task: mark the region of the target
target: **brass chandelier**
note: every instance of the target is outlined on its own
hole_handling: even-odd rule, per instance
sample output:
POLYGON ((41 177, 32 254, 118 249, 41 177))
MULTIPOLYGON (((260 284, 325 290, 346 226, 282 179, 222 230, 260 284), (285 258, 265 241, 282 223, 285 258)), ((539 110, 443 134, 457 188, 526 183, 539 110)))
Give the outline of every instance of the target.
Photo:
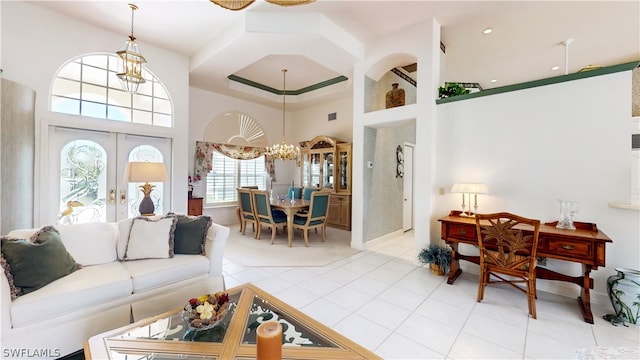
POLYGON ((270 147, 267 147, 266 153, 267 159, 278 160, 297 160, 299 157, 300 150, 298 146, 291 145, 287 145, 285 139, 285 121, 286 93, 286 75, 287 69, 282 69, 283 75, 283 101, 282 130, 282 140, 280 144, 276 144, 270 147))
POLYGON ((124 49, 116 52, 118 56, 118 68, 120 72, 116 74, 119 79, 124 90, 131 93, 137 93, 139 86, 147 81, 142 76, 142 64, 147 62, 140 52, 134 34, 134 12, 139 8, 133 4, 129 4, 132 13, 131 18, 131 35, 129 35, 129 40, 125 41, 124 49))
MULTIPOLYGON (((256 0, 209 0, 213 3, 227 9, 235 11, 243 9, 252 4, 256 0)), ((265 1, 275 5, 286 6, 291 6, 307 4, 312 2, 316 0, 265 0, 265 1)))

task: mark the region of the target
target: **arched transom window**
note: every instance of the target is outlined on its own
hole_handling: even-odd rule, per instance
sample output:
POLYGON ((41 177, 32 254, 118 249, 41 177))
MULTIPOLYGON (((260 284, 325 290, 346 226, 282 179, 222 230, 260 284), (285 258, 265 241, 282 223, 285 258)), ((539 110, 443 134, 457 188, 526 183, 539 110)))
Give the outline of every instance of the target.
POLYGON ((137 93, 132 94, 123 90, 117 77, 117 56, 113 54, 102 53, 83 55, 69 61, 60 68, 53 81, 51 89, 50 110, 54 112, 149 125, 165 127, 173 127, 172 103, 164 85, 150 72, 143 67, 142 74, 146 82, 140 85, 137 93))

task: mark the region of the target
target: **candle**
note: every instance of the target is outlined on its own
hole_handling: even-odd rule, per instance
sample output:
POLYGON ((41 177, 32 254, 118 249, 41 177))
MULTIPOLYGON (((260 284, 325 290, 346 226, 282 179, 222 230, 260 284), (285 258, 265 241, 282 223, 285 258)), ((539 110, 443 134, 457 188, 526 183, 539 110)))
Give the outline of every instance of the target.
POLYGON ((268 321, 259 325, 256 331, 257 335, 257 353, 256 360, 278 360, 282 359, 282 327, 280 323, 275 321, 268 321))
POLYGON ((465 195, 466 194, 462 193, 462 206, 464 209, 465 205, 465 195))

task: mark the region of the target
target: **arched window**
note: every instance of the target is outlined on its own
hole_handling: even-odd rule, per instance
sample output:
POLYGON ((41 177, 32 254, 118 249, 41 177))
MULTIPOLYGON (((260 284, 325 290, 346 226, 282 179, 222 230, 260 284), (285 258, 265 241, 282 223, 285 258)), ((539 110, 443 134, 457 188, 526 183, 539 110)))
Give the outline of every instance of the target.
MULTIPOLYGON (((228 157, 214 150, 211 161, 211 170, 206 177, 204 193, 205 205, 220 205, 237 202, 237 188, 243 186, 257 186, 262 189, 266 188, 268 173, 265 168, 265 157, 261 156, 250 160, 239 160, 228 157)), ((210 123, 205 132, 204 140, 210 142, 245 146, 266 147, 267 139, 262 127, 249 115, 235 111, 218 114, 210 123)))
POLYGON ((97 53, 83 55, 69 61, 60 68, 55 77, 51 87, 50 110, 54 112, 149 125, 165 127, 173 127, 172 103, 164 86, 151 72, 144 68, 142 74, 146 82, 141 84, 137 93, 132 94, 122 90, 117 74, 117 56, 109 53, 97 53))
MULTIPOLYGON (((149 145, 142 145, 133 149, 129 154, 128 161, 143 162, 164 162, 163 155, 156 147, 149 145)), ((135 217, 140 215, 139 206, 144 196, 139 188, 142 183, 128 183, 128 192, 129 196, 128 201, 128 218, 135 217)), ((151 184, 155 186, 154 191, 151 192, 150 196, 154 204, 155 212, 157 214, 161 214, 165 213, 163 206, 163 202, 164 184, 161 182, 152 182, 151 184)))
POLYGON ((59 223, 67 224, 74 223, 82 223, 98 221, 105 221, 106 192, 104 184, 106 183, 106 153, 103 147, 91 140, 76 140, 66 144, 60 154, 60 174, 59 223))

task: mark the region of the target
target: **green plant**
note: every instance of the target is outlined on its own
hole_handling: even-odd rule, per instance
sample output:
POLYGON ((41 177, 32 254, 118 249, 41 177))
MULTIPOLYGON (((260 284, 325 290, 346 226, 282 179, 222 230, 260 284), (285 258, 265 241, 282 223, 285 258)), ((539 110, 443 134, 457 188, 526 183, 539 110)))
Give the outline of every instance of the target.
POLYGON ((452 258, 451 250, 450 247, 443 245, 431 244, 421 250, 418 257, 420 263, 427 264, 435 264, 441 266, 445 271, 445 273, 449 271, 450 266, 452 258))
POLYGON ((446 83, 444 87, 439 87, 439 97, 440 99, 455 96, 469 94, 471 91, 467 89, 457 83, 446 83))

